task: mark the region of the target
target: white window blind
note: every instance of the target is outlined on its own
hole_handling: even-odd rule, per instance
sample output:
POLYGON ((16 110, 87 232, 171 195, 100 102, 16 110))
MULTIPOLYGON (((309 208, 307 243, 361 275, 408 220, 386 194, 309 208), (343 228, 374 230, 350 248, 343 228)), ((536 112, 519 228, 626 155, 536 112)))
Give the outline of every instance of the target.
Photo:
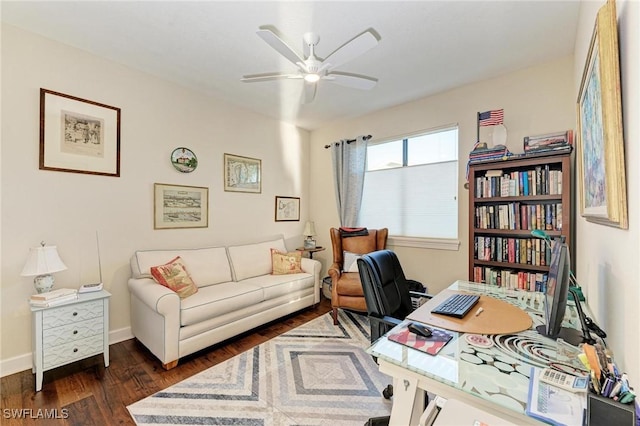
POLYGON ((458 214, 457 187, 458 165, 456 160, 422 165, 370 171, 366 173, 359 224, 371 228, 389 228, 389 235, 433 238, 454 239, 458 237, 458 214))

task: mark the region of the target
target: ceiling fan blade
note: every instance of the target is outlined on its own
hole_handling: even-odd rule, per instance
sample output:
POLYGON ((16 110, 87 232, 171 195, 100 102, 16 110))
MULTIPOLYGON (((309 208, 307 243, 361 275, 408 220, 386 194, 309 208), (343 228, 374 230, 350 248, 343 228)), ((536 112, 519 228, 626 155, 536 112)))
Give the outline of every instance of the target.
POLYGON ((310 82, 305 81, 304 83, 303 94, 301 103, 304 104, 310 103, 314 100, 317 90, 317 82, 310 83, 310 82))
POLYGON ((281 54, 287 59, 294 64, 298 65, 298 62, 304 62, 304 58, 300 57, 295 51, 278 36, 270 30, 266 29, 261 29, 257 31, 257 35, 261 37, 264 41, 281 54))
POLYGON ((330 72, 324 79, 333 83, 348 87, 353 88, 364 90, 370 90, 376 85, 378 80, 376 78, 355 74, 346 73, 342 72, 330 72))
POLYGON ((303 78, 301 75, 295 74, 269 73, 258 74, 246 75, 241 78, 241 81, 246 82, 255 82, 270 81, 284 79, 299 79, 303 78))
POLYGON ((378 44, 378 40, 370 30, 368 30, 344 44, 333 52, 322 61, 325 63, 329 63, 331 68, 335 68, 347 62, 364 53, 378 44))

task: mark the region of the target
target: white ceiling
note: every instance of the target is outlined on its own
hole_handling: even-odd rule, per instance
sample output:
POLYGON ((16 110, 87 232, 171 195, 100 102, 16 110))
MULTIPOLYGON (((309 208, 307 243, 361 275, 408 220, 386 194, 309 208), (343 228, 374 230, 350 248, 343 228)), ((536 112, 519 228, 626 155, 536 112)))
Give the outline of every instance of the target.
POLYGON ((302 1, 288 2, 254 1, 43 1, 2 1, 2 21, 191 88, 215 97, 311 130, 334 120, 357 116, 568 55, 573 52, 580 1, 511 1, 302 1), (274 26, 289 45, 302 51, 302 35, 310 30, 321 36, 315 53, 321 58, 370 27, 381 37, 377 46, 336 70, 378 77, 378 85, 368 92, 349 88, 322 81, 313 104, 300 105, 301 79, 244 84, 240 79, 243 75, 277 71, 293 72, 296 68, 255 34, 264 25, 274 26))

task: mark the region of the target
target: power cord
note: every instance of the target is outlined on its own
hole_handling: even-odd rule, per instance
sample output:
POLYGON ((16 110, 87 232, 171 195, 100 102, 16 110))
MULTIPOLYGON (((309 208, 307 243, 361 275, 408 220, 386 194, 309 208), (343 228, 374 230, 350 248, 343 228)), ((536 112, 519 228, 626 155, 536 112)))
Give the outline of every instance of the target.
POLYGON ((586 316, 585 317, 585 322, 588 328, 601 338, 605 339, 607 336, 606 332, 599 327, 592 319, 586 316))

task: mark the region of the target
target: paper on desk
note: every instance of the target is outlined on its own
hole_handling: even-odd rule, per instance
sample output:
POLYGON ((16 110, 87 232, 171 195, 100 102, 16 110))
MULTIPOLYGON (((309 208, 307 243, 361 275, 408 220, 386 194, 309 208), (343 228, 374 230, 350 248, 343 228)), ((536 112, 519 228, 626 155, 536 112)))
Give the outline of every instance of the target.
POLYGON ((554 425, 564 425, 571 426, 583 424, 583 418, 586 405, 586 393, 575 393, 550 385, 539 380, 542 369, 532 367, 531 372, 527 407, 525 411, 527 415, 544 421, 554 425))

